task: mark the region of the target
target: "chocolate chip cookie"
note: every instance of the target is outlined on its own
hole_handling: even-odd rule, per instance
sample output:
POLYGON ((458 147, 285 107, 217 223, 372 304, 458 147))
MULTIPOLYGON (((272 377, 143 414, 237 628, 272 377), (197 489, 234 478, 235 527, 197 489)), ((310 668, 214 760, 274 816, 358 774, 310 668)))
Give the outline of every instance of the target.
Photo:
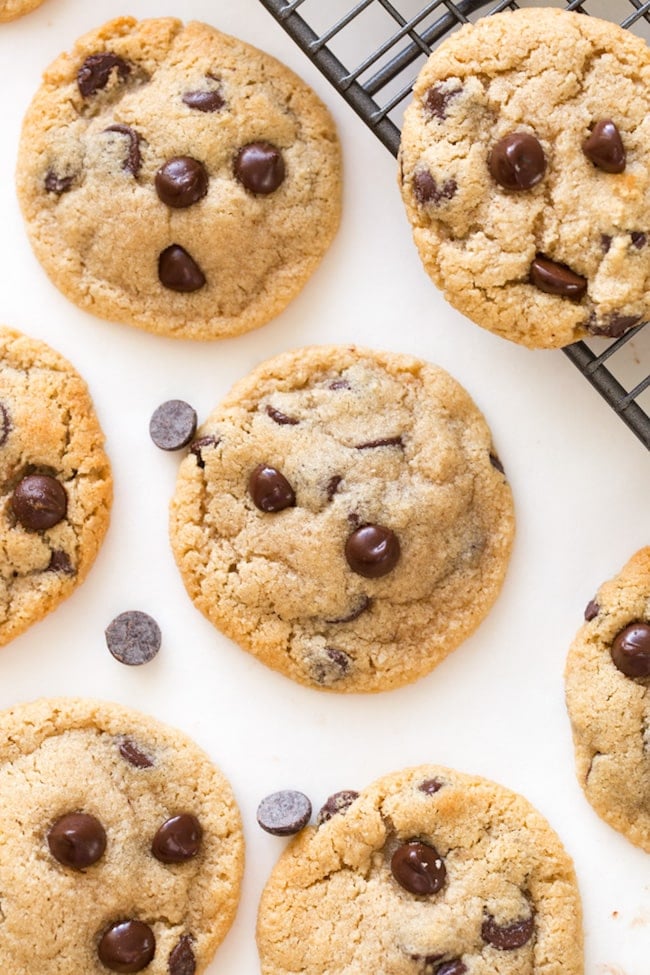
POLYGON ((0 533, 0 645, 5 644, 57 606, 83 581, 95 558, 107 528, 112 497, 112 477, 102 434, 86 385, 68 361, 46 345, 0 325, 0 491, 2 515, 0 533))
POLYGON ((424 267, 455 308, 485 328, 529 347, 561 347, 588 335, 618 336, 650 315, 650 52, 644 41, 616 25, 590 16, 550 8, 509 11, 482 19, 450 36, 432 55, 420 74, 403 125, 400 177, 403 198, 424 267))
POLYGON ((41 4, 44 0, 0 0, 0 23, 10 21, 30 12, 41 4))
POLYGON ((80 38, 70 54, 62 54, 48 69, 24 121, 17 171, 19 197, 33 249, 54 283, 72 300, 91 313, 174 337, 208 339, 245 332, 270 320, 299 292, 323 256, 337 228, 340 210, 340 150, 332 118, 311 89, 287 68, 260 51, 203 23, 184 24, 172 18, 138 21, 123 16, 80 38))
POLYGON ((200 429, 181 464, 170 519, 172 547, 186 587, 197 607, 221 630, 269 666, 308 686, 338 691, 376 691, 402 685, 430 671, 479 625, 499 593, 510 553, 514 522, 511 493, 484 419, 464 389, 442 369, 407 356, 348 347, 326 346, 296 350, 267 361, 238 383, 200 429))
POLYGON ((2 894, 0 969, 12 975, 104 975, 108 972, 146 972, 150 975, 198 975, 203 972, 231 924, 237 905, 243 858, 243 843, 238 810, 227 781, 192 740, 146 716, 114 704, 76 699, 51 699, 18 706, 0 715, 0 887, 2 894))
POLYGON ((522 797, 490 781, 433 765, 425 765, 383 777, 316 827, 308 827, 291 842, 274 869, 260 900, 257 933, 262 975, 341 975, 354 972, 380 972, 392 975, 488 975, 583 975, 581 909, 573 866, 555 833, 541 815, 522 797))
POLYGON ((585 620, 570 648, 566 668, 566 699, 572 726, 578 779, 589 801, 599 816, 650 854, 650 546, 637 552, 613 579, 603 584, 585 609, 585 620))

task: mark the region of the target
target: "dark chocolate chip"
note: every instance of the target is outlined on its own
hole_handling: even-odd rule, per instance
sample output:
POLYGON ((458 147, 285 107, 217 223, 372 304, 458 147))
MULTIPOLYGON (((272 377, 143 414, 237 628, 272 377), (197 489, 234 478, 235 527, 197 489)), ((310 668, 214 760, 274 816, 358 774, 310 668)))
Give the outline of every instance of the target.
POLYGON ((498 456, 491 452, 489 455, 489 459, 492 466, 498 471, 505 476, 504 468, 498 456))
POLYGON ((207 171, 203 163, 189 156, 172 157, 160 167, 155 176, 155 186, 158 197, 166 205, 173 208, 186 208, 196 203, 207 195, 209 180, 207 171))
POLYGON ((234 159, 234 174, 238 181, 250 192, 256 195, 266 195, 275 192, 285 179, 285 164, 280 149, 270 143, 261 141, 251 143, 239 149, 234 159))
POLYGON ((650 677, 650 624, 643 622, 636 622, 627 626, 616 635, 612 643, 610 653, 615 666, 626 676, 632 678, 645 678, 650 677))
POLYGON ((450 101, 462 91, 462 88, 448 89, 444 90, 441 86, 434 85, 425 93, 423 101, 425 111, 430 117, 434 117, 442 121, 446 119, 447 115, 446 111, 450 101))
POLYGON ((181 245, 173 244, 160 253, 158 265, 158 274, 160 282, 167 288, 179 292, 193 292, 203 287, 206 283, 206 279, 201 269, 188 252, 181 245))
POLYGON ((351 622, 360 617, 365 611, 369 609, 372 604, 372 600, 369 596, 364 595, 356 607, 348 614, 342 617, 326 620, 325 622, 329 624, 339 624, 351 622))
POLYGON ((630 235, 631 237, 632 243, 635 248, 640 250, 644 248, 647 242, 647 237, 645 233, 640 231, 632 231, 630 235))
POLYGON ((606 234, 602 233, 600 239, 602 249, 605 254, 609 251, 613 239, 611 235, 606 234))
POLYGON ((120 973, 132 973, 141 971, 153 960, 156 948, 154 933, 146 923, 135 920, 124 920, 112 924, 103 934, 98 945, 98 955, 101 962, 110 970, 120 973))
POLYGON ((344 815, 347 810, 358 797, 359 793, 353 790, 341 790, 329 796, 317 815, 316 822, 317 826, 321 826, 328 821, 334 816, 340 814, 344 815))
POLYGON ((191 937, 183 934, 169 956, 168 963, 168 971, 169 975, 195 975, 196 969, 196 961, 192 947, 192 941, 191 937))
POLYGON ((105 630, 105 637, 108 648, 113 657, 121 663, 131 666, 137 666, 148 662, 155 657, 161 647, 161 631, 155 620, 146 613, 136 610, 123 612, 113 620, 105 630))
POLYGON ((518 191, 529 190, 541 181, 546 170, 546 160, 543 148, 536 137, 526 132, 513 132, 498 141, 491 150, 488 159, 488 166, 491 174, 495 181, 508 190, 518 191))
POLYGON ((592 620, 598 616, 600 610, 600 606, 595 600, 591 600, 587 605, 584 611, 584 619, 588 622, 592 620))
POLYGON ((418 786, 418 790, 428 795, 432 795, 438 792, 442 788, 444 784, 441 780, 435 778, 433 779, 425 780, 418 786))
POLYGON ((642 315, 622 315, 618 313, 610 313, 605 319, 599 320, 592 312, 586 324, 588 329, 591 334, 611 338, 618 338, 631 328, 640 323, 642 319, 642 315))
POLYGON ((128 151, 123 164, 123 169, 127 171, 135 177, 139 174, 142 162, 140 150, 140 137, 138 133, 128 125, 120 124, 114 124, 103 130, 106 132, 114 132, 126 136, 129 141, 128 151))
POLYGON ((338 379, 340 380, 335 380, 328 385, 328 388, 332 390, 351 389, 350 383, 345 379, 338 379))
POLYGON ((261 463, 252 472, 249 478, 248 485, 249 492, 256 507, 264 512, 275 513, 294 506, 296 502, 295 493, 291 485, 281 472, 275 468, 261 463))
POLYGON ((390 529, 380 525, 370 524, 359 528, 348 537, 345 544, 345 555, 349 566, 354 572, 367 578, 379 578, 391 572, 395 567, 400 557, 400 545, 397 535, 390 529))
POLYGON ((8 409, 4 404, 0 403, 0 447, 4 446, 12 429, 12 424, 10 414, 8 409))
POLYGON ((436 893, 443 887, 446 876, 446 869, 443 861, 434 847, 419 841, 413 840, 402 845, 396 849, 391 858, 391 871, 398 883, 409 892, 418 895, 428 895, 436 893))
POLYGON ((211 113, 219 110, 225 106, 225 101, 220 91, 207 89, 184 92, 182 100, 189 108, 206 113, 211 113))
POLYGON ((329 481, 326 488, 326 494, 329 501, 331 501, 336 493, 343 479, 341 475, 334 475, 329 481))
POLYGON ((581 300, 587 289, 587 280, 573 271, 566 265, 556 262, 539 253, 530 265, 530 282, 539 290, 545 293, 567 298, 576 302, 581 300))
POLYGON ((492 916, 488 915, 482 923, 481 932, 483 940, 500 950, 512 950, 520 948, 530 940, 534 930, 534 919, 532 915, 528 918, 516 921, 510 924, 504 925, 498 924, 492 916))
POLYGON ((220 441, 219 439, 213 436, 206 436, 196 440, 190 445, 189 452, 196 456, 198 465, 201 469, 205 467, 205 462, 202 454, 203 450, 212 447, 216 447, 220 441))
POLYGON ((155 858, 164 863, 168 864, 185 862, 195 857, 200 849, 203 833, 202 827, 195 815, 188 813, 183 813, 167 819, 158 829, 152 842, 151 851, 155 858))
POLYGON ((404 445, 401 435, 393 437, 380 439, 370 441, 356 445, 356 449, 361 450, 389 446, 397 446, 403 449, 404 445))
POLYGON ((77 82, 80 93, 84 97, 88 97, 107 86, 112 71, 117 70, 120 80, 124 81, 130 73, 130 66, 120 57, 110 52, 103 52, 91 55, 83 62, 77 73, 77 82))
POLYGON ((465 964, 459 959, 453 959, 440 965, 435 971, 435 975, 465 975, 468 970, 465 964))
POLYGON ((47 171, 44 181, 44 186, 46 191, 57 195, 61 195, 71 189, 75 177, 71 176, 60 177, 52 170, 47 171))
POLYGON ((47 832, 47 842, 52 856, 63 865, 79 871, 97 862, 105 852, 106 844, 106 833, 100 821, 93 815, 82 813, 70 813, 59 818, 47 832))
POLYGON ((431 203, 438 205, 444 199, 448 200, 452 199, 457 190, 457 182, 453 179, 449 179, 439 184, 428 170, 419 170, 414 174, 413 181, 413 189, 416 199, 422 206, 431 203))
POLYGON ((149 430, 152 441, 161 449, 168 451, 178 450, 186 446, 192 439, 196 431, 197 417, 195 410, 185 401, 175 399, 166 401, 156 408, 150 419, 149 430))
POLYGON ((350 669, 351 659, 346 653, 334 647, 326 646, 311 658, 311 667, 314 679, 319 684, 323 686, 331 686, 344 678, 350 669))
POLYGON ((296 425, 300 422, 298 418, 292 417, 285 414, 271 405, 267 405, 265 409, 266 414, 278 424, 281 425, 296 425))
POLYGON ((57 479, 48 475, 31 474, 23 477, 14 490, 11 501, 12 510, 20 524, 28 530, 37 531, 49 529, 66 517, 68 500, 66 490, 57 479))
POLYGON ((119 746, 119 751, 122 757, 133 766, 141 769, 154 767, 154 761, 147 755, 130 739, 124 739, 119 746))
POLYGON ((71 562, 69 555, 61 549, 51 550, 50 560, 46 571, 58 572, 63 574, 74 575, 76 571, 71 562))
POLYGON ((305 827, 311 816, 312 810, 311 803, 307 796, 296 790, 284 790, 269 795, 262 799, 257 808, 257 822, 263 830, 274 835, 283 836, 295 834, 305 827))
POLYGON ((602 170, 608 173, 620 173, 624 171, 626 163, 626 154, 619 131, 615 123, 610 119, 600 121, 595 124, 588 138, 583 141, 582 150, 589 160, 602 170))

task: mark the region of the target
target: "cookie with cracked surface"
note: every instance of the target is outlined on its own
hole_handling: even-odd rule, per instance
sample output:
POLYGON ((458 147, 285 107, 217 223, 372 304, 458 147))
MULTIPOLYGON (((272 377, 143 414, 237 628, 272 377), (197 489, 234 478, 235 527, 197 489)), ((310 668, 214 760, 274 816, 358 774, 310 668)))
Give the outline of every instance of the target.
POLYGON ((376 971, 391 975, 556 975, 583 975, 581 908, 572 862, 546 820, 522 797, 493 782, 434 765, 424 765, 385 776, 366 789, 344 809, 316 827, 309 827, 293 840, 278 861, 263 892, 258 913, 257 937, 263 975, 338 975, 376 971))
POLYGON ((70 54, 62 54, 48 69, 24 121, 17 170, 18 193, 31 242, 50 279, 72 300, 91 313, 174 337, 206 340, 242 333, 270 321, 300 291, 328 248, 339 223, 341 188, 340 151, 334 123, 315 93, 286 67, 264 53, 205 24, 167 19, 137 21, 123 16, 80 38, 70 54))
POLYGON ((400 184, 415 241, 425 268, 451 304, 479 325, 529 347, 561 347, 589 335, 617 336, 650 316, 650 168, 650 52, 644 41, 611 22, 552 8, 503 12, 462 28, 435 51, 421 71, 404 122, 400 154, 400 184))
POLYGON ((0 886, 2 890, 0 969, 13 975, 105 975, 109 972, 146 972, 150 975, 197 975, 204 971, 231 924, 237 905, 243 860, 243 842, 239 812, 227 781, 197 745, 183 734, 140 713, 111 703, 63 697, 20 705, 0 714, 0 886))
POLYGON ((107 528, 112 497, 112 477, 108 458, 104 451, 104 439, 86 385, 70 363, 44 343, 0 325, 0 491, 2 514, 0 535, 0 645, 5 644, 57 606, 84 580, 95 558, 107 528))
POLYGON ((442 369, 408 356, 340 346, 298 349, 265 362, 239 382, 199 430, 180 468, 170 519, 172 547, 188 593, 201 611, 226 634, 271 667, 308 686, 336 691, 377 691, 399 686, 427 673, 477 627, 498 595, 508 562, 514 525, 511 493, 482 415, 463 388, 442 369))
POLYGON ((41 4, 44 0, 0 0, 0 23, 10 21, 30 12, 41 4))
POLYGON ((573 732, 577 776, 588 800, 599 816, 638 846, 650 853, 650 546, 636 553, 613 579, 603 584, 585 611, 585 622, 575 637, 568 654, 565 675, 567 704, 573 732))

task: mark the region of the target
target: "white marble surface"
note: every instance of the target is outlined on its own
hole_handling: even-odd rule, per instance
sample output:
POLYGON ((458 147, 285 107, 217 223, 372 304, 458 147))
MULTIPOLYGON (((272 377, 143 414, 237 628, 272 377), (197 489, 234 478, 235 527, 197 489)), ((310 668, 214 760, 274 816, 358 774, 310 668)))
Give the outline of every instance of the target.
MULTIPOLYGON (((650 542, 649 454, 560 352, 530 352, 485 333, 449 308, 420 268, 396 187, 395 162, 255 0, 93 0, 47 0, 37 12, 0 28, 0 320, 50 343, 73 361, 90 385, 113 462, 116 490, 111 529, 87 583, 52 615, 0 652, 0 707, 47 694, 93 695, 140 708, 192 735, 228 774, 242 807, 247 844, 247 866, 239 917, 208 971, 236 975, 258 971, 254 931, 258 894, 285 841, 261 833, 254 820, 258 800, 283 786, 301 788, 318 805, 339 788, 360 788, 379 775, 408 764, 435 761, 485 775, 525 794, 549 819, 574 857, 584 901, 587 975, 647 975, 650 928, 650 859, 596 818, 576 783, 562 680, 565 651, 599 582, 615 573, 635 549, 650 542), (476 634, 430 676, 403 690, 371 697, 326 695, 294 685, 255 661, 217 633, 189 603, 174 564, 167 540, 166 511, 179 458, 158 451, 148 438, 148 418, 159 403, 172 396, 189 400, 203 419, 234 381, 265 357, 306 343, 350 341, 419 355, 446 367, 467 387, 487 417, 514 491, 519 526, 509 573, 498 604, 476 634), (298 299, 275 322, 243 337, 205 345, 168 340, 86 315, 55 291, 30 251, 13 190, 13 175, 20 120, 45 65, 78 35, 118 13, 203 19, 270 51, 303 75, 327 101, 337 119, 345 153, 345 201, 342 228, 325 261, 298 299), (115 614, 136 606, 155 615, 163 629, 163 647, 156 661, 137 669, 121 666, 108 654, 102 631, 115 614)), ((650 329, 632 343, 631 361, 650 362, 650 329)))

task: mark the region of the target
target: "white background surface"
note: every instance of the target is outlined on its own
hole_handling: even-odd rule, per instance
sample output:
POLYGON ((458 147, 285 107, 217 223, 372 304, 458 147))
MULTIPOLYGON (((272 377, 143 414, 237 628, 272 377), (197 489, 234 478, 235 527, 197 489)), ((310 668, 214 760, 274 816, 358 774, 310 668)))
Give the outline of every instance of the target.
MULTIPOLYGON (((363 787, 380 774, 429 760, 490 777, 524 794, 547 816, 575 860, 584 903, 587 975, 649 975, 650 859, 598 819, 575 781, 569 723, 564 709, 562 672, 567 648, 598 585, 615 573, 638 547, 650 543, 649 454, 560 352, 530 352, 484 332, 449 308, 420 268, 396 187, 394 161, 256 0, 93 0, 47 0, 39 10, 0 29, 0 320, 50 343, 73 362, 89 383, 114 467, 115 497, 111 527, 95 567, 83 587, 55 612, 0 652, 0 705, 59 694, 96 696, 137 707, 193 735, 229 777, 242 809, 248 850, 240 913, 208 972, 245 975, 259 970, 254 940, 256 905, 261 888, 285 841, 263 833, 254 821, 258 801, 269 792, 290 786, 308 793, 316 810, 333 790, 363 787), (486 416, 513 489, 519 528, 503 595, 477 633, 430 675, 409 688, 371 697, 324 694, 291 684, 221 637, 190 603, 173 562, 167 539, 167 511, 179 458, 155 449, 147 433, 153 408, 169 397, 187 399, 203 419, 238 377, 272 354, 308 343, 351 342, 420 355, 445 367, 466 386, 486 416), (80 34, 121 13, 201 19, 268 50, 300 73, 319 92, 336 116, 344 149, 345 195, 342 227, 330 253, 298 299, 273 323, 239 338, 206 344, 173 341, 90 317, 65 300, 49 282, 30 251, 14 194, 13 175, 20 120, 47 64, 80 34), (102 632, 116 613, 138 607, 159 619, 164 642, 157 660, 140 668, 123 667, 108 654, 102 632)), ((650 328, 633 342, 632 359, 650 362, 650 328)))

